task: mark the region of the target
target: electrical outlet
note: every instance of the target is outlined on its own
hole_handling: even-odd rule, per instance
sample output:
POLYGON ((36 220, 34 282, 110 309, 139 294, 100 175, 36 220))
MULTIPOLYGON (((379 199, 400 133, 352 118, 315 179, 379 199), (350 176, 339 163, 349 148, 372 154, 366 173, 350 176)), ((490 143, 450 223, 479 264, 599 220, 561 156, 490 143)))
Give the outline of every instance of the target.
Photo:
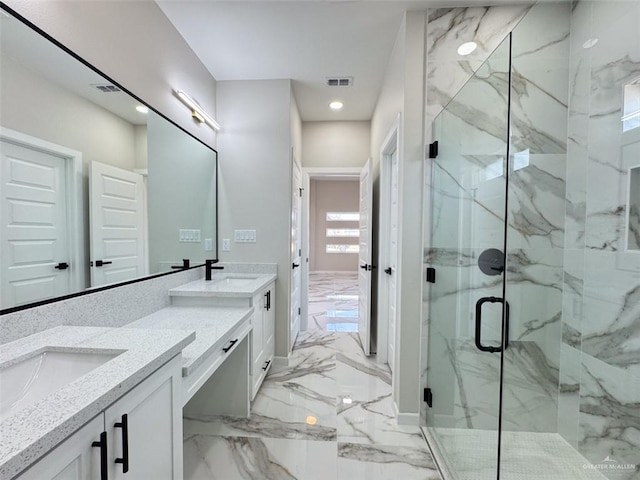
POLYGON ((225 251, 230 251, 230 239, 226 238, 227 239, 223 239, 222 246, 222 250, 225 251))
POLYGON ((213 249, 213 239, 211 238, 205 238, 204 245, 205 252, 206 251, 212 251, 213 249))

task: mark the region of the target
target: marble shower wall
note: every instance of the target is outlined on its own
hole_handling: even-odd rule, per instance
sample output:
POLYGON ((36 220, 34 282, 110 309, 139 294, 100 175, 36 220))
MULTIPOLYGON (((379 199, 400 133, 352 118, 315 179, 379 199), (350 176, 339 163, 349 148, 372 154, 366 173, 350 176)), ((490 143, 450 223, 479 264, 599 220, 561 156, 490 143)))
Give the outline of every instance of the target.
POLYGON ((592 463, 601 465, 608 456, 617 465, 632 466, 607 474, 612 479, 634 479, 640 476, 640 253, 634 246, 634 210, 629 208, 630 182, 634 181, 634 190, 640 188, 640 178, 629 171, 640 164, 640 128, 623 131, 624 87, 640 80, 640 1, 581 1, 574 3, 571 19, 570 101, 565 221, 567 226, 564 259, 561 383, 558 432, 592 463))
MULTIPOLYGON (((513 82, 509 90, 509 44, 504 41, 455 96, 434 124, 434 137, 442 146, 426 188, 433 190, 431 232, 425 232, 430 241, 425 253, 425 264, 438 268, 438 283, 425 292, 425 320, 430 322, 429 357, 435 359, 427 374, 434 396, 431 425, 493 430, 497 429, 500 355, 476 350, 474 340, 475 301, 484 296, 502 296, 502 276, 486 276, 476 267, 479 254, 486 248, 502 249, 504 232, 505 168, 510 168, 509 203, 507 214, 508 233, 507 298, 510 304, 510 341, 506 356, 503 422, 505 430, 556 432, 560 359, 566 151, 567 87, 569 47, 569 7, 567 3, 539 5, 509 12, 522 21, 507 22, 503 35, 514 29, 512 59, 513 82), (506 166, 508 96, 511 94, 511 158, 506 166)), ((484 305, 482 339, 485 344, 500 343, 500 308, 484 305)), ((436 112, 439 107, 430 105, 427 111, 436 112)))
MULTIPOLYGON (((426 100, 425 139, 432 139, 431 127, 434 120, 481 66, 489 56, 504 40, 508 34, 529 10, 530 5, 485 7, 429 9, 428 14, 426 45, 427 55, 425 81, 426 100), (472 39, 478 43, 478 48, 470 56, 462 57, 457 54, 457 48, 461 44, 472 39)), ((424 266, 437 261, 440 265, 442 274, 449 267, 451 279, 455 279, 458 262, 469 263, 473 253, 458 252, 458 246, 451 237, 437 246, 430 243, 432 225, 440 230, 442 239, 455 234, 455 230, 443 231, 451 227, 458 228, 455 219, 458 214, 431 204, 432 196, 428 193, 425 197, 425 253, 424 266), (430 217, 432 211, 440 211, 440 216, 430 217)), ((451 379, 455 378, 453 363, 447 361, 439 373, 441 377, 437 382, 443 386, 434 401, 440 400, 442 405, 451 405, 456 411, 446 411, 447 422, 466 424, 468 415, 474 415, 461 404, 453 403, 456 395, 460 395, 451 379)), ((428 355, 448 359, 456 349, 445 341, 436 343, 440 351, 428 351, 429 319, 430 315, 429 288, 424 288, 423 301, 421 384, 426 387, 428 355)), ((466 133, 477 135, 477 139, 482 145, 485 153, 504 149, 504 132, 494 124, 492 132, 465 128, 466 133)), ((481 88, 486 95, 477 95, 475 104, 481 113, 496 98, 502 100, 489 82, 482 82, 481 88), (477 101, 484 98, 486 103, 480 106, 477 101)), ((500 157, 493 155, 483 156, 477 151, 464 157, 467 161, 475 164, 478 172, 500 157)), ((432 192, 431 169, 425 168, 425 192, 432 192)), ((440 300, 443 311, 450 307, 447 303, 455 300, 445 293, 440 300)), ((426 416, 426 404, 422 404, 421 418, 424 424, 426 416)), ((471 117, 479 112, 466 111, 471 117)), ((444 333, 431 331, 432 336, 444 333)), ((456 182, 455 173, 449 181, 456 182)), ((495 79, 499 78, 499 72, 495 72, 495 79)), ((491 195, 487 189, 487 198, 491 195)))

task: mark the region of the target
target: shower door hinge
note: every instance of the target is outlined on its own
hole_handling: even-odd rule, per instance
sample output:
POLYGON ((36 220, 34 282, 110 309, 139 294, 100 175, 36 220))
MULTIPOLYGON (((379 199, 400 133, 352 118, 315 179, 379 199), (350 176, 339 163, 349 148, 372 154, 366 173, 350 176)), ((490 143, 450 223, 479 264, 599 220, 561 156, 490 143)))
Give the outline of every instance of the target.
POLYGON ((435 268, 429 266, 426 270, 426 282, 431 283, 435 283, 436 281, 436 272, 435 268))
POLYGON ((437 157, 438 155, 438 141, 434 141, 433 143, 429 144, 428 157, 428 158, 432 159, 437 157))
POLYGON ((433 398, 432 396, 432 392, 430 388, 424 388, 424 394, 423 398, 424 402, 426 402, 429 407, 432 407, 432 403, 433 398))

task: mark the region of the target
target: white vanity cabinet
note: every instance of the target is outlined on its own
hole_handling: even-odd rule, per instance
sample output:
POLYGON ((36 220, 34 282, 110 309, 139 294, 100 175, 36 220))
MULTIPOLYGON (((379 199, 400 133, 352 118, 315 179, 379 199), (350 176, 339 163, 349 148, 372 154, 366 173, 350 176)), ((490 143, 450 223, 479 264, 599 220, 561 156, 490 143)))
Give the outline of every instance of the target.
POLYGON ((275 311, 275 283, 271 283, 253 297, 252 302, 255 309, 253 319, 252 342, 251 387, 251 399, 254 399, 271 365, 274 355, 275 311))
POLYGON ((179 480, 183 479, 182 443, 181 357, 178 355, 64 441, 22 474, 18 476, 18 480, 103 480, 130 479, 179 480))

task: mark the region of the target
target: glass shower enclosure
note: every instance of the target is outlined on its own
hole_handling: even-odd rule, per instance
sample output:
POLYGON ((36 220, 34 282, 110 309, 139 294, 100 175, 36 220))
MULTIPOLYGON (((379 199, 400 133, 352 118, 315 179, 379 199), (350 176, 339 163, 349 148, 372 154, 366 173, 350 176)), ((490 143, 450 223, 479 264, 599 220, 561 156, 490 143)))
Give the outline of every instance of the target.
POLYGON ((428 289, 427 385, 433 395, 426 413, 426 435, 454 480, 507 480, 640 479, 640 250, 633 246, 637 243, 635 191, 640 192, 640 129, 628 128, 634 112, 640 117, 640 93, 636 110, 623 97, 640 83, 640 2, 543 2, 533 7, 436 118, 433 124, 433 140, 437 142, 437 156, 431 160, 431 234, 425 253, 425 263, 437 271, 436 280, 428 289), (588 50, 593 38, 601 40, 597 49, 588 50))

